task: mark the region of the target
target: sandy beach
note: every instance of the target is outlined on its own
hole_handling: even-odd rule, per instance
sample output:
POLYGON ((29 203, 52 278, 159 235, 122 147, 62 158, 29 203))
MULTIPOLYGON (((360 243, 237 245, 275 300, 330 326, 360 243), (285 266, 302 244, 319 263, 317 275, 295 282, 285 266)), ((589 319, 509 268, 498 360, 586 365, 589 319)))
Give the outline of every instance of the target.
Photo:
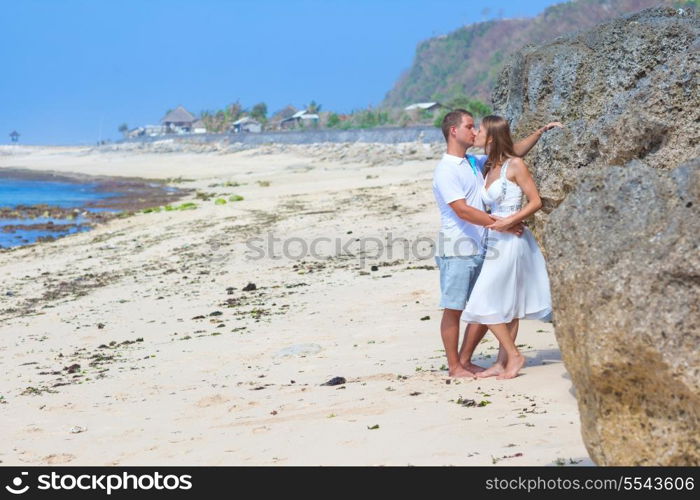
MULTIPOLYGON (((524 321, 517 342, 529 361, 521 376, 507 381, 448 379, 439 331, 439 278, 427 239, 434 239, 440 222, 431 192, 431 176, 443 145, 352 145, 262 147, 241 151, 206 149, 158 152, 145 150, 101 151, 86 147, 6 147, 0 151, 0 167, 98 175, 169 179, 170 185, 199 192, 178 202, 196 202, 196 209, 153 212, 113 219, 95 229, 47 243, 0 251, 0 358, 4 371, 0 393, 2 465, 535 465, 592 465, 581 438, 577 403, 555 339, 552 323, 524 321), (347 379, 342 385, 321 386, 335 376, 347 379), (403 237, 415 248, 405 253, 403 237)), ((490 334, 480 346, 476 362, 488 366, 498 345, 490 334)))

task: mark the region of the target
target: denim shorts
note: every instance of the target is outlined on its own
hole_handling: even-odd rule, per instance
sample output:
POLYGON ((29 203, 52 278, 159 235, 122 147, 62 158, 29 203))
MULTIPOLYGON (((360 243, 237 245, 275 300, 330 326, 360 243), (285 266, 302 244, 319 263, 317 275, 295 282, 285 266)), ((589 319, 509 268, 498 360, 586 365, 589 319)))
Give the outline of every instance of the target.
POLYGON ((471 256, 454 256, 444 257, 436 256, 435 259, 440 271, 440 280, 441 298, 439 306, 442 308, 458 310, 464 310, 465 307, 483 264, 484 260, 484 255, 475 255, 471 256))

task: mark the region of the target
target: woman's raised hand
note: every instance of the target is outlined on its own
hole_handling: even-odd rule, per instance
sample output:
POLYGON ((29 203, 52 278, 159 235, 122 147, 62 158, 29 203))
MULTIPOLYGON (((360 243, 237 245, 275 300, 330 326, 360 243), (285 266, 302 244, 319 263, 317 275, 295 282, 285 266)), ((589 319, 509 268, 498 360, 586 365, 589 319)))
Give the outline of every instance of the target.
POLYGON ((551 122, 544 126, 543 128, 544 130, 542 131, 547 131, 552 129, 553 128, 563 128, 564 126, 562 123, 557 121, 558 122, 551 122))

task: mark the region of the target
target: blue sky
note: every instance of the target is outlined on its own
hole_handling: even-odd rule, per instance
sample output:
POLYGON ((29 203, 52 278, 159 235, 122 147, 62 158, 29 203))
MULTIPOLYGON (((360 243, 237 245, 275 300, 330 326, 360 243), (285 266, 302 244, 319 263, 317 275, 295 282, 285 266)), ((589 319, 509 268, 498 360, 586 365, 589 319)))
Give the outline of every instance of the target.
POLYGON ((299 108, 313 99, 325 109, 346 112, 380 103, 403 71, 410 66, 418 42, 488 18, 534 16, 558 0, 505 1, 385 0, 190 1, 172 0, 91 0, 0 0, 0 144, 9 142, 8 133, 16 128, 23 144, 93 144, 99 139, 118 139, 117 128, 122 122, 132 126, 158 123, 167 109, 181 104, 194 113, 219 108, 237 100, 247 107, 263 100, 271 113, 291 103, 299 108))

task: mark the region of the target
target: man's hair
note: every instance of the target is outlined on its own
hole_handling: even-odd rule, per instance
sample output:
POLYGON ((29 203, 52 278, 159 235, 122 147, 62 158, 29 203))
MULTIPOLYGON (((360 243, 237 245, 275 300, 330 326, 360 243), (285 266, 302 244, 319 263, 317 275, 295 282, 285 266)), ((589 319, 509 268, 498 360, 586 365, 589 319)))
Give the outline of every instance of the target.
POLYGON ((444 116, 442 123, 441 128, 446 141, 448 140, 449 135, 451 127, 458 127, 461 123, 464 116, 468 116, 473 118, 473 114, 464 109, 455 109, 444 116))

